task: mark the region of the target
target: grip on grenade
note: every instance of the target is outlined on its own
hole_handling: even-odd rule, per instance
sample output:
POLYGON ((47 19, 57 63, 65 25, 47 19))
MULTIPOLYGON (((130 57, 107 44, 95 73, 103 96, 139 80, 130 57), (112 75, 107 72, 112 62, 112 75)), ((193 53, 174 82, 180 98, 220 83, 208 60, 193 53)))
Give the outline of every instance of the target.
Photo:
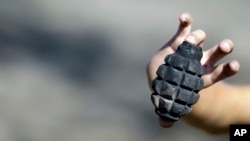
POLYGON ((191 106, 197 102, 199 98, 198 92, 203 88, 203 81, 201 77, 204 73, 204 69, 200 62, 203 54, 202 52, 202 48, 198 46, 188 43, 184 41, 177 49, 177 51, 173 54, 166 56, 164 64, 160 65, 157 71, 157 78, 153 80, 152 85, 153 93, 151 94, 151 98, 152 102, 155 107, 155 111, 157 115, 166 120, 173 121, 177 121, 180 117, 188 114, 192 110, 191 106))

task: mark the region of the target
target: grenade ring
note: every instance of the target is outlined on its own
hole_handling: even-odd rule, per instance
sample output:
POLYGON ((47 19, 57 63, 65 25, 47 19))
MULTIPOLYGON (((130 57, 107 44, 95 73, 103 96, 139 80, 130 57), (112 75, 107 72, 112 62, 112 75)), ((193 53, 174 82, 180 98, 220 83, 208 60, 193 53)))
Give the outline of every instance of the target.
POLYGON ((166 120, 171 121, 178 121, 180 117, 188 114, 192 110, 191 106, 197 102, 199 98, 198 92, 203 88, 204 83, 201 77, 204 73, 204 69, 200 62, 203 55, 201 47, 188 43, 184 41, 177 49, 177 51, 173 54, 166 56, 164 64, 160 65, 157 71, 157 78, 153 79, 152 85, 153 93, 151 94, 151 98, 152 102, 155 107, 155 111, 157 115, 166 120))

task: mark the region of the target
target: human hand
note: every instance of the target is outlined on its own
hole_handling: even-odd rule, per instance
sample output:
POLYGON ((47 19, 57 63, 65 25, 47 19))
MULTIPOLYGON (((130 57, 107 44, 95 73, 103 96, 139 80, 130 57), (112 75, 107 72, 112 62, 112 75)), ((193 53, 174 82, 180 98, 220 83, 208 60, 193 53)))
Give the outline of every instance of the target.
MULTIPOLYGON (((180 24, 176 34, 172 38, 172 39, 165 44, 153 57, 148 64, 147 69, 148 82, 150 87, 152 82, 156 77, 156 72, 159 66, 164 63, 165 56, 176 52, 177 48, 183 41, 203 47, 206 37, 205 31, 199 29, 191 32, 192 20, 192 16, 188 13, 184 13, 179 16, 180 24)), ((232 52, 234 46, 232 41, 228 39, 225 39, 218 44, 208 50, 203 52, 203 56, 201 60, 201 63, 205 69, 205 73, 202 77, 204 84, 204 88, 208 87, 219 81, 224 79, 233 75, 239 71, 239 63, 235 60, 226 62, 215 66, 215 63, 227 55, 232 52)), ((160 125, 164 127, 169 127, 173 125, 173 122, 167 121, 160 118, 160 125)))

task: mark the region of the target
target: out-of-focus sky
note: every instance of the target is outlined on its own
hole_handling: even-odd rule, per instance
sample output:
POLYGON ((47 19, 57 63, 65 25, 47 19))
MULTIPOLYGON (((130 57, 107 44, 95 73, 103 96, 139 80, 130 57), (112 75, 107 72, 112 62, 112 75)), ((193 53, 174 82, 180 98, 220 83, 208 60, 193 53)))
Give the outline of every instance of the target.
POLYGON ((204 49, 208 49, 226 38, 233 40, 235 47, 234 52, 222 60, 238 59, 241 64, 241 69, 238 74, 226 80, 228 83, 243 84, 249 83, 249 51, 250 15, 249 2, 245 0, 239 1, 227 0, 215 1, 196 0, 184 1, 171 1, 161 0, 157 1, 141 0, 75 0, 71 1, 55 0, 0 0, 0 140, 9 141, 94 141, 100 140, 105 141, 152 141, 161 141, 165 140, 178 141, 211 141, 227 141, 229 136, 213 136, 187 125, 180 120, 170 129, 160 128, 150 100, 150 93, 147 83, 145 68, 147 63, 154 53, 173 36, 178 26, 178 16, 183 12, 189 12, 193 17, 193 30, 202 29, 206 32, 207 37, 204 49))

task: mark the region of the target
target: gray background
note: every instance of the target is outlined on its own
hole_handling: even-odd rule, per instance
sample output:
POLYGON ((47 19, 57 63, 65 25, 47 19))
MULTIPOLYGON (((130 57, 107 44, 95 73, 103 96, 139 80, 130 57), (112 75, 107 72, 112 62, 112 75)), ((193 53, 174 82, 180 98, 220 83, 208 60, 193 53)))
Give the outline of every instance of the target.
POLYGON ((172 128, 164 129, 159 126, 150 99, 150 93, 147 83, 145 69, 147 63, 152 56, 176 31, 178 24, 178 17, 181 13, 186 11, 192 14, 194 21, 193 29, 203 29, 207 34, 205 50, 226 38, 232 39, 235 44, 235 50, 231 55, 222 60, 237 59, 241 64, 241 71, 232 78, 227 79, 228 83, 245 84, 249 83, 249 45, 250 19, 249 15, 250 9, 246 0, 236 1, 231 0, 189 1, 174 1, 160 0, 156 1, 142 0, 74 0, 70 1, 60 0, 0 0, 0 140, 7 141, 101 141, 152 141, 161 141, 165 140, 178 141, 227 141, 229 136, 214 136, 189 126, 181 121, 177 122, 172 128))

